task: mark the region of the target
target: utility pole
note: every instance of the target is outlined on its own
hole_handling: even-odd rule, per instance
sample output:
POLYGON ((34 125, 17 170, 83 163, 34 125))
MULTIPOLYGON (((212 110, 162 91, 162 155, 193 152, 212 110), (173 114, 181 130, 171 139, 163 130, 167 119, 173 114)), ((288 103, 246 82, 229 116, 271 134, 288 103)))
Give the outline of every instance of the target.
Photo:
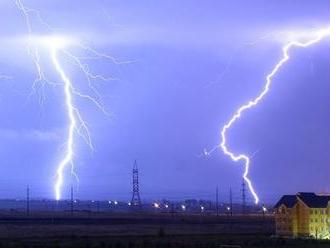
POLYGON ((100 210, 100 201, 99 200, 96 202, 97 206, 97 211, 99 214, 100 210))
POLYGON ((219 216, 219 193, 218 186, 217 184, 216 191, 216 216, 219 216))
POLYGON ((29 185, 27 185, 26 194, 26 213, 28 217, 30 214, 30 190, 29 185))
POLYGON ((171 202, 170 206, 171 208, 171 217, 174 218, 174 203, 171 202))
POLYGON ((267 211, 267 209, 265 205, 263 203, 262 208, 263 222, 263 226, 262 224, 263 230, 267 230, 266 227, 266 220, 265 215, 267 211))
POLYGON ((73 187, 71 184, 71 194, 70 209, 71 215, 73 215, 74 209, 74 194, 73 187))
POLYGON ((230 186, 230 192, 229 196, 230 200, 229 198, 230 202, 230 216, 234 215, 233 214, 233 210, 232 207, 233 209, 232 195, 232 190, 230 186))
POLYGON ((243 177, 242 186, 242 213, 243 215, 246 214, 246 186, 244 178, 243 177))

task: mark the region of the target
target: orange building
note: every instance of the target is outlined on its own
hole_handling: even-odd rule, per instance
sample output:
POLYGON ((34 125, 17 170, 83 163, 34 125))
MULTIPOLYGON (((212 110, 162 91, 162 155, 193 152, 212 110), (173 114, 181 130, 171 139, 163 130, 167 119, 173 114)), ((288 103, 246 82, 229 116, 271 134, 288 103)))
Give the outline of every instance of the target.
POLYGON ((312 237, 320 239, 330 239, 330 195, 318 195, 314 193, 299 193, 295 195, 284 195, 275 206, 275 210, 276 233, 278 236, 293 237, 312 237))

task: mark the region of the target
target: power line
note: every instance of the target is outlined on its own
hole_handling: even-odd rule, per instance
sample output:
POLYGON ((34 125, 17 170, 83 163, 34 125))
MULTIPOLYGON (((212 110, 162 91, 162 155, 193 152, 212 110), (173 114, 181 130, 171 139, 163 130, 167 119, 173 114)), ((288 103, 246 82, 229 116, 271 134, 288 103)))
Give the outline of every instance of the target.
POLYGON ((219 216, 219 194, 218 185, 216 188, 216 215, 219 216))
POLYGON ((26 213, 28 217, 30 213, 30 190, 29 185, 27 185, 26 194, 26 213))
POLYGON ((242 195, 242 214, 246 214, 246 186, 244 178, 242 180, 242 193, 241 191, 242 195))
POLYGON ((136 160, 135 160, 133 168, 133 192, 132 196, 131 205, 136 207, 141 206, 141 202, 139 188, 139 173, 137 164, 136 160))

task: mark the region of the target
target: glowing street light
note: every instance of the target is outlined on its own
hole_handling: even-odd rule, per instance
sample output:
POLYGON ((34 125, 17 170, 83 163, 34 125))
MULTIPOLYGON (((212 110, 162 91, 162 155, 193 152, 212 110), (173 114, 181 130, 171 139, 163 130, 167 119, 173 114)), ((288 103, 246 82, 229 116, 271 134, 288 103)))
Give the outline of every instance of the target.
POLYGON ((267 209, 263 204, 262 209, 262 210, 264 213, 267 212, 267 209))

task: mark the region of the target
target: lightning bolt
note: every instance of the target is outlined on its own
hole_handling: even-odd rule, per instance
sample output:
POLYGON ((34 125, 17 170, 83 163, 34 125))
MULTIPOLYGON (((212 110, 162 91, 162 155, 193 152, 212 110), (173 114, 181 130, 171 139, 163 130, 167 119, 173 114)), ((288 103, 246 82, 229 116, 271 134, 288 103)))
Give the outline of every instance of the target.
POLYGON ((244 164, 244 168, 243 177, 248 186, 249 190, 253 196, 255 204, 259 204, 259 199, 258 195, 255 190, 251 180, 249 179, 250 157, 245 154, 236 154, 227 147, 227 133, 230 129, 241 117, 243 113, 250 109, 254 107, 266 96, 269 91, 272 84, 274 78, 281 68, 289 61, 290 57, 290 51, 295 47, 301 48, 305 48, 311 46, 320 42, 325 38, 330 36, 330 28, 325 28, 314 31, 301 34, 304 38, 304 42, 298 39, 294 39, 285 44, 282 48, 282 55, 271 71, 266 77, 266 81, 265 85, 263 89, 258 96, 252 99, 245 104, 240 106, 236 111, 232 117, 224 125, 221 129, 221 143, 209 151, 204 150, 204 155, 208 156, 217 149, 221 148, 224 154, 228 156, 235 162, 242 161, 244 164))
POLYGON ((64 84, 65 101, 68 115, 70 121, 67 142, 66 154, 62 161, 59 163, 57 171, 57 180, 55 184, 55 194, 56 200, 60 200, 61 196, 61 188, 63 184, 63 171, 66 166, 71 163, 72 165, 73 149, 73 144, 74 132, 76 128, 77 122, 75 118, 75 112, 79 114, 79 112, 73 107, 72 96, 72 84, 70 80, 66 75, 61 66, 58 60, 57 54, 57 50, 54 46, 51 50, 51 58, 56 70, 59 74, 64 84))
MULTIPOLYGON (((65 72, 60 63, 58 55, 61 52, 73 61, 76 66, 82 71, 85 76, 92 91, 99 95, 97 91, 92 84, 92 80, 98 79, 104 81, 112 80, 112 78, 107 78, 101 75, 91 73, 88 68, 88 66, 81 61, 81 59, 71 53, 67 50, 60 48, 65 45, 66 41, 65 39, 57 37, 47 37, 47 45, 49 45, 51 59, 56 71, 59 75, 63 83, 63 87, 65 99, 65 104, 67 115, 69 122, 65 153, 63 158, 58 164, 56 173, 57 175, 57 179, 54 186, 55 196, 56 200, 61 200, 61 191, 64 181, 63 176, 65 168, 69 166, 71 167, 71 174, 79 181, 77 174, 75 173, 73 161, 74 153, 74 141, 75 133, 81 136, 93 151, 93 146, 90 133, 87 124, 82 117, 78 108, 74 104, 73 97, 76 96, 86 99, 90 101, 105 114, 108 115, 108 113, 100 103, 94 98, 89 95, 83 94, 73 86, 72 82, 65 72)), ((84 49, 92 52, 98 58, 104 57, 105 55, 98 54, 96 55, 94 50, 91 50, 84 47, 84 49)))
POLYGON ((62 199, 61 193, 64 182, 64 172, 67 167, 71 167, 71 174, 79 181, 77 174, 75 173, 73 160, 74 158, 74 153, 75 133, 82 137, 89 147, 93 150, 93 146, 88 126, 81 115, 78 107, 74 103, 74 96, 79 97, 91 102, 106 115, 110 115, 100 103, 101 96, 93 85, 93 81, 97 80, 102 81, 111 81, 117 79, 93 73, 89 68, 88 64, 83 61, 88 60, 108 60, 115 64, 125 64, 134 62, 132 61, 119 61, 107 54, 98 51, 90 47, 80 43, 75 39, 71 39, 68 37, 56 35, 38 36, 34 37, 30 17, 31 13, 35 14, 40 22, 49 29, 50 25, 43 21, 39 12, 24 5, 21 0, 15 0, 16 5, 22 13, 25 20, 28 32, 27 48, 28 53, 31 57, 36 68, 37 74, 36 78, 33 83, 33 92, 35 92, 40 84, 42 88, 47 84, 51 84, 56 86, 60 85, 63 87, 65 102, 66 113, 68 118, 69 123, 67 129, 67 135, 65 145, 65 151, 62 160, 58 163, 56 173, 56 180, 54 185, 55 199, 58 200, 62 199), (88 84, 89 88, 96 96, 96 98, 90 95, 80 92, 73 84, 70 78, 65 72, 60 62, 60 53, 66 58, 82 72, 88 84), (48 50, 50 58, 55 70, 60 77, 62 83, 54 83, 47 78, 40 61, 40 47, 44 47, 48 50), (87 54, 85 57, 78 57, 65 48, 73 44, 81 49, 87 54))

